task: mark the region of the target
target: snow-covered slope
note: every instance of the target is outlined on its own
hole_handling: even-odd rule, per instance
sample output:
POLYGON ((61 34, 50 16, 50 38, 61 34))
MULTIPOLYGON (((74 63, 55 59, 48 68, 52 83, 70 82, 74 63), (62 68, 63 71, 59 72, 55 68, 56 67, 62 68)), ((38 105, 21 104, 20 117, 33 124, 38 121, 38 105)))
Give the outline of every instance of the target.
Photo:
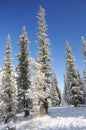
POLYGON ((26 118, 21 114, 22 115, 17 115, 18 117, 17 122, 13 124, 11 121, 9 124, 1 126, 0 129, 1 130, 6 130, 6 126, 8 125, 12 125, 16 126, 17 130, 86 130, 86 106, 80 107, 74 108, 76 107, 64 106, 66 107, 62 106, 61 107, 53 108, 49 110, 49 114, 48 115, 44 115, 40 116, 41 115, 36 114, 31 117, 26 118))

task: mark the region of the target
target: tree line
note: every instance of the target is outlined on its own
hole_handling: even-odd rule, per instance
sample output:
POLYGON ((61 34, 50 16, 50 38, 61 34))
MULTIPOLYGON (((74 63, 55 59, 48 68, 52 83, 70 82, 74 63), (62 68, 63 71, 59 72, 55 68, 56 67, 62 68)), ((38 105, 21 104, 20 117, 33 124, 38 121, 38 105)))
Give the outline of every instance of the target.
POLYGON ((38 34, 37 38, 38 38, 37 44, 39 49, 37 58, 35 61, 30 55, 30 49, 29 47, 30 43, 25 26, 24 25, 22 29, 22 33, 19 37, 19 41, 18 44, 20 48, 20 51, 18 55, 17 54, 18 64, 15 70, 12 62, 11 47, 11 38, 9 34, 7 38, 7 43, 6 50, 3 62, 3 66, 2 66, 0 71, 1 75, 0 88, 0 122, 8 123, 10 120, 14 120, 16 116, 16 113, 23 112, 24 112, 24 116, 28 116, 30 115, 30 111, 37 111, 48 113, 48 107, 54 106, 58 106, 60 104, 61 100, 61 96, 60 91, 58 87, 58 83, 57 79, 53 66, 51 65, 51 61, 49 43, 50 45, 49 40, 46 32, 47 30, 47 26, 45 18, 45 10, 41 7, 39 8, 38 19, 38 34))
POLYGON ((73 55, 72 50, 67 40, 66 43, 66 70, 64 76, 64 98, 66 103, 74 105, 75 107, 80 105, 81 104, 86 104, 86 41, 84 37, 82 35, 81 39, 82 39, 83 48, 82 50, 84 59, 85 67, 83 73, 83 77, 81 77, 81 76, 77 67, 76 68, 75 60, 73 55))
MULTIPOLYGON (((56 107, 60 105, 61 101, 61 92, 58 86, 58 81, 53 67, 51 64, 51 57, 50 46, 49 48, 50 43, 46 31, 47 33, 47 26, 45 16, 45 12, 44 8, 40 7, 39 10, 37 18, 38 20, 38 34, 37 39, 38 37, 37 43, 38 49, 39 47, 38 54, 36 60, 33 59, 30 54, 30 41, 25 26, 23 26, 21 35, 19 36, 19 40, 18 44, 20 48, 20 52, 17 56, 18 64, 15 70, 12 62, 12 58, 11 51, 12 50, 11 45, 11 38, 9 34, 7 38, 7 43, 6 50, 3 62, 3 66, 1 67, 0 74, 1 75, 0 80, 0 122, 2 122, 6 123, 10 121, 15 119, 17 113, 21 113, 24 112, 24 116, 29 116, 31 111, 38 111, 41 113, 48 113, 48 108, 51 107, 56 107)), ((84 69, 83 74, 83 79, 80 75, 79 71, 76 66, 72 50, 67 40, 66 43, 66 70, 64 76, 64 92, 62 96, 63 97, 65 102, 69 105, 79 106, 81 104, 86 104, 86 68, 84 69)), ((84 37, 82 37, 84 61, 86 65, 86 41, 84 37)))

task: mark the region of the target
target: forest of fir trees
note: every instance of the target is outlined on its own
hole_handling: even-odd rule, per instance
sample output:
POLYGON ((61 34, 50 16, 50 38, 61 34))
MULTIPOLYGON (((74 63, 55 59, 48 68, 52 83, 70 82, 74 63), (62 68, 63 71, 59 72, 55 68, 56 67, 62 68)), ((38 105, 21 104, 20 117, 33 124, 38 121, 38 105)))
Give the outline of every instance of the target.
POLYGON ((83 71, 83 75, 80 74, 78 68, 77 68, 75 63, 75 59, 73 55, 72 50, 68 42, 67 40, 66 42, 66 61, 65 65, 66 67, 65 71, 66 69, 64 76, 64 87, 63 98, 64 102, 68 104, 69 105, 74 105, 76 108, 76 106, 80 106, 80 104, 86 104, 86 41, 84 37, 83 36, 81 37, 82 43, 82 47, 83 45, 82 51, 84 59, 85 67, 83 71))
POLYGON ((67 40, 66 43, 66 55, 65 68, 66 66, 64 77, 64 90, 62 93, 58 86, 58 82, 54 68, 51 63, 52 59, 51 56, 50 47, 50 43, 47 34, 47 26, 45 16, 45 12, 44 8, 40 7, 39 10, 37 18, 38 20, 38 33, 37 38, 38 54, 36 59, 33 59, 30 54, 30 41, 25 26, 23 26, 21 35, 19 36, 19 40, 18 45, 20 49, 20 51, 17 55, 18 64, 15 70, 12 61, 11 43, 11 39, 10 35, 8 35, 6 44, 6 48, 5 55, 3 60, 3 64, 0 70, 0 122, 7 123, 12 120, 14 120, 18 117, 15 114, 24 112, 23 113, 25 117, 30 116, 31 111, 32 112, 38 112, 41 114, 43 113, 48 114, 48 109, 51 107, 58 107, 61 103, 69 105, 73 105, 76 107, 81 105, 82 104, 86 104, 86 41, 84 37, 81 37, 82 41, 83 49, 82 53, 84 58, 85 67, 83 71, 83 76, 81 76, 77 67, 76 68, 75 60, 73 55, 72 50, 67 40))
POLYGON ((12 36, 8 35, 6 43, 6 48, 5 55, 3 60, 3 64, 0 70, 0 122, 4 123, 8 123, 9 121, 14 120, 17 118, 17 113, 21 113, 23 112, 25 117, 30 116, 31 111, 32 112, 39 112, 40 114, 44 113, 48 114, 48 108, 51 107, 55 107, 60 105, 61 101, 61 93, 59 89, 56 74, 52 65, 51 64, 51 57, 50 46, 49 48, 50 43, 46 31, 47 33, 47 26, 45 16, 45 12, 44 8, 40 7, 39 10, 37 18, 38 20, 38 26, 37 45, 39 49, 38 54, 36 59, 33 59, 30 54, 30 41, 25 26, 23 26, 21 35, 19 36, 19 40, 18 45, 20 49, 20 51, 17 55, 18 64, 15 70, 12 60, 12 56, 11 37, 12 36))

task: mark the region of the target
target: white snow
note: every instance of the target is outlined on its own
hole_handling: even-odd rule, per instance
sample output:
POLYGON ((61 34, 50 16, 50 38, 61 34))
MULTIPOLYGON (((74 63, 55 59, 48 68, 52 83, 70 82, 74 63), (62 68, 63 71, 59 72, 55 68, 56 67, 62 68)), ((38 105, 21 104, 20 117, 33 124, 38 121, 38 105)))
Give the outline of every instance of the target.
POLYGON ((18 119, 17 118, 17 122, 11 122, 5 125, 2 125, 0 128, 0 130, 6 130, 6 126, 8 126, 6 125, 13 126, 11 125, 16 126, 17 130, 86 130, 86 106, 79 107, 67 106, 59 106, 61 107, 53 108, 49 109, 49 114, 47 115, 40 116, 37 114, 32 115, 32 116, 26 118, 22 116, 24 115, 22 114, 17 115, 18 119))

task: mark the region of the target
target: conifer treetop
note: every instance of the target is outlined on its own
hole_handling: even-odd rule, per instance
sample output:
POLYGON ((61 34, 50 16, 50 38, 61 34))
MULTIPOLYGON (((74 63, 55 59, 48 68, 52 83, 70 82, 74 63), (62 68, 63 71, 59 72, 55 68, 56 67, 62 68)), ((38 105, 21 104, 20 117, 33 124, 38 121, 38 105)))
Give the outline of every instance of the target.
MULTIPOLYGON (((47 26, 45 18, 46 14, 45 16, 45 9, 40 6, 38 16, 37 17, 39 21, 38 22, 39 27, 38 25, 39 33, 40 34, 41 33, 42 36, 41 36, 40 37, 40 38, 44 38, 42 37, 43 36, 46 37, 47 36, 46 32, 47 28, 47 26)), ((39 39, 39 35, 38 37, 39 39)), ((47 40, 48 40, 48 39, 47 38, 47 40)))
MULTIPOLYGON (((74 63, 75 61, 74 56, 73 56, 71 47, 70 46, 68 41, 66 41, 66 65, 70 62, 73 64, 76 64, 74 63)), ((75 66, 76 65, 74 65, 74 66, 75 66)))
POLYGON ((26 31, 26 27, 24 26, 23 25, 22 31, 22 35, 26 36, 27 35, 26 31))
POLYGON ((7 49, 11 49, 11 39, 10 34, 8 34, 7 41, 7 49))
POLYGON ((39 28, 38 37, 39 51, 38 57, 40 60, 40 62, 45 62, 46 64, 45 60, 49 61, 48 62, 49 64, 50 60, 50 53, 51 55, 49 47, 50 42, 48 38, 47 39, 46 29, 47 31, 47 26, 45 18, 45 12, 44 8, 40 7, 39 9, 38 18, 37 16, 38 20, 38 30, 39 28))
POLYGON ((82 50, 83 50, 84 61, 86 64, 86 41, 83 35, 81 38, 83 46, 82 50))
POLYGON ((22 31, 22 35, 20 35, 20 44, 22 44, 22 42, 25 42, 26 45, 26 43, 29 44, 30 42, 27 35, 26 27, 24 26, 23 25, 22 31))

